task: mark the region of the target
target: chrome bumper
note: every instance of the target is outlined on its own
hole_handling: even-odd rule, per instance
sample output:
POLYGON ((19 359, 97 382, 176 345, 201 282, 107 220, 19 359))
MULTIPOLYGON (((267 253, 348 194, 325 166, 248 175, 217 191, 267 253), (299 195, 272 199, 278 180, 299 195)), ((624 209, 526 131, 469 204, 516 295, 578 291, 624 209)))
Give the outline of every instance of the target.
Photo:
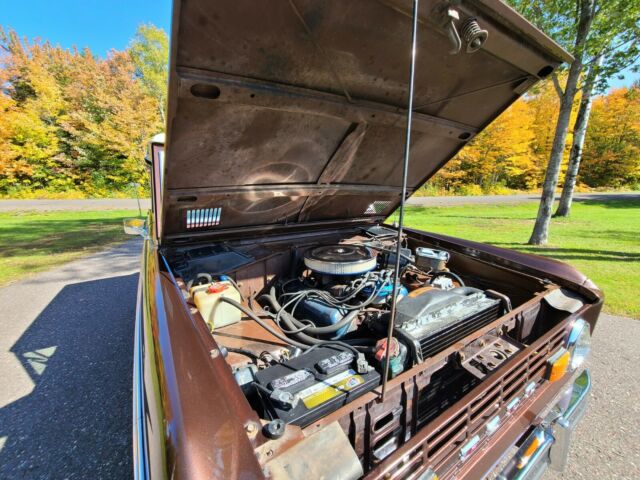
POLYGON ((551 403, 551 407, 544 417, 542 423, 531 432, 502 470, 495 478, 501 480, 539 480, 548 467, 558 471, 563 471, 566 465, 569 451, 572 432, 580 421, 585 413, 591 388, 591 378, 588 370, 583 370, 551 403))

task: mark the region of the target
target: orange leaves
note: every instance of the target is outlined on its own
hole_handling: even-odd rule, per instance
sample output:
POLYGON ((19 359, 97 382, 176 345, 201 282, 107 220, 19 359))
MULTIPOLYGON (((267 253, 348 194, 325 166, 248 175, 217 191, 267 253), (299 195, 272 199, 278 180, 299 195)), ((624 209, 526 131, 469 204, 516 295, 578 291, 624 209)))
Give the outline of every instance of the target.
MULTIPOLYGON (((508 190, 530 190, 540 188, 551 150, 559 109, 559 99, 552 82, 548 80, 538 85, 529 94, 517 101, 472 141, 440 172, 431 181, 431 189, 453 193, 502 193, 508 190)), ((596 100, 592 122, 600 126, 593 126, 587 138, 585 161, 610 166, 603 169, 597 168, 590 174, 583 169, 582 182, 594 186, 616 186, 640 181, 640 151, 640 144, 634 140, 640 137, 640 124, 638 118, 638 87, 634 96, 628 91, 612 91, 607 97, 596 100), (611 151, 611 139, 620 139, 620 146, 611 151)), ((566 166, 573 134, 569 131, 564 162, 566 166)), ((573 116, 577 114, 579 98, 576 98, 573 116)), ((565 83, 561 76, 559 84, 565 83)))
POLYGON ((148 93, 137 74, 129 52, 112 51, 106 59, 93 56, 90 51, 65 50, 46 43, 30 43, 20 40, 14 32, 0 31, 0 41, 6 48, 0 60, 0 82, 4 87, 0 99, 0 193, 15 192, 26 189, 38 188, 56 191, 80 190, 90 194, 124 189, 132 182, 147 184, 144 155, 148 139, 163 129, 155 98, 148 93))
POLYGON ((599 97, 594 100, 590 124, 587 134, 585 145, 583 164, 580 178, 582 182, 592 186, 637 186, 640 182, 640 86, 637 85, 631 88, 623 88, 612 90, 608 95, 599 97))

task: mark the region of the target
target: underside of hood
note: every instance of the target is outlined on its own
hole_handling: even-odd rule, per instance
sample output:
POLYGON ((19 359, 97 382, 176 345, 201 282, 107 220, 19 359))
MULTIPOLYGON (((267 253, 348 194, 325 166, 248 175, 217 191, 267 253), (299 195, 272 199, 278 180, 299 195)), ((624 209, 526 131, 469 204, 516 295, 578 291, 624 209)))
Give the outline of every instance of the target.
MULTIPOLYGON (((412 1, 399 0, 217 0, 178 0, 174 1, 166 155, 164 166, 161 236, 164 241, 214 235, 218 237, 242 232, 381 221, 400 204, 410 54, 412 1)), ((414 192, 507 107, 571 56, 501 1, 440 2, 422 0, 419 15, 412 142, 408 180, 409 194, 414 192), (472 16, 489 35, 481 50, 467 54, 464 38, 460 53, 451 54, 452 44, 443 14, 451 7, 458 13, 457 30, 472 16)))

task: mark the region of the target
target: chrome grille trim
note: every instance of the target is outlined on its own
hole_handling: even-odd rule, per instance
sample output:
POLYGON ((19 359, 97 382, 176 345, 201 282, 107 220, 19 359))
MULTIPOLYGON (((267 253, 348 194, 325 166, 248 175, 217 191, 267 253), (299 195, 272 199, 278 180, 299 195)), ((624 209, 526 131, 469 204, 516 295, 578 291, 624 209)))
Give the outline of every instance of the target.
POLYGON ((518 411, 526 405, 525 389, 533 380, 537 386, 544 382, 543 377, 547 359, 563 344, 566 333, 566 324, 565 322, 553 328, 546 338, 540 339, 514 357, 499 371, 491 378, 475 387, 461 399, 423 427, 388 459, 382 462, 364 478, 371 480, 378 479, 404 480, 416 478, 428 468, 432 468, 444 477, 459 463, 459 449, 475 435, 480 435, 481 439, 475 450, 481 447, 490 436, 486 433, 486 425, 497 415, 505 416, 506 406, 519 396, 521 401, 513 411, 518 411))

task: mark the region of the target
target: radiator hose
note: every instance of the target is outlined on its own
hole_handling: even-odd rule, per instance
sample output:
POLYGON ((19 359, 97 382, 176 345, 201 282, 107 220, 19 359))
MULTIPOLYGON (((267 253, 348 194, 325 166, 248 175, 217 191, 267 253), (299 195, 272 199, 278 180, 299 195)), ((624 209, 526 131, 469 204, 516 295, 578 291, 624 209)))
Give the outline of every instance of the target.
POLYGON ((276 299, 273 287, 269 294, 262 295, 259 299, 268 303, 275 312, 280 316, 291 331, 297 331, 296 336, 303 332, 313 335, 325 335, 334 333, 353 322, 356 318, 359 312, 358 310, 353 310, 348 313, 339 321, 335 324, 321 327, 311 326, 300 321, 285 310, 276 299))

